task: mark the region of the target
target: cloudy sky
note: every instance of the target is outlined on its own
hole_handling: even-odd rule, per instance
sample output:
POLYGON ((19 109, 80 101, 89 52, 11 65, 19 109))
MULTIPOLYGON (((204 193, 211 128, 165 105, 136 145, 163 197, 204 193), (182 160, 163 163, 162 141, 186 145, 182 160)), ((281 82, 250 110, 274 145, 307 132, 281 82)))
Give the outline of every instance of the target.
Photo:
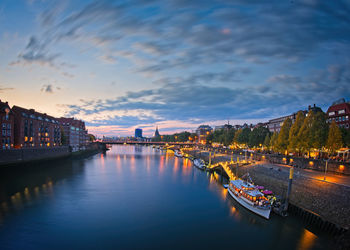
POLYGON ((228 119, 233 123, 265 121, 269 119, 294 112, 315 103, 325 111, 332 102, 340 98, 350 99, 350 0, 329 1, 321 0, 278 0, 274 1, 248 0, 169 0, 69 1, 31 0, 25 1, 1 0, 0 5, 0 99, 14 105, 32 108, 56 116, 73 116, 86 121, 90 132, 101 135, 131 135, 135 127, 142 127, 147 135, 151 135, 158 124, 162 133, 194 129, 199 124, 204 123, 212 125, 225 123, 228 119))

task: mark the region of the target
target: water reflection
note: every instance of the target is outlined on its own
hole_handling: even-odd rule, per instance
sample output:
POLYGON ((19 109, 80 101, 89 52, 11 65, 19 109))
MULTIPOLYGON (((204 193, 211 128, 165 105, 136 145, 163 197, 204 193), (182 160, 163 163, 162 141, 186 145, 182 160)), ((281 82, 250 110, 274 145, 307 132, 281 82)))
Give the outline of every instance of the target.
POLYGON ((226 181, 219 173, 202 171, 194 167, 189 159, 180 159, 171 154, 148 147, 136 146, 115 146, 105 154, 100 154, 85 160, 68 160, 27 170, 10 172, 0 175, 0 242, 6 242, 11 248, 20 249, 20 245, 14 241, 6 240, 12 235, 21 236, 22 242, 34 242, 46 247, 55 242, 58 248, 64 248, 64 243, 81 248, 88 248, 95 244, 99 248, 114 248, 117 244, 121 249, 132 248, 155 248, 166 249, 170 246, 177 249, 188 248, 202 248, 223 249, 232 246, 233 241, 236 248, 251 248, 245 244, 253 237, 260 246, 254 245, 253 249, 281 249, 288 242, 286 249, 309 249, 328 246, 322 237, 304 228, 301 222, 294 218, 281 218, 273 215, 269 221, 251 213, 232 199, 222 184, 226 181), (8 215, 16 219, 16 223, 11 222, 8 215), (210 237, 205 237, 205 232, 210 232, 210 237), (28 224, 32 230, 28 232, 28 224))
POLYGON ((298 248, 300 250, 305 250, 312 249, 312 248, 317 237, 317 236, 308 230, 306 229, 304 229, 299 243, 298 248))

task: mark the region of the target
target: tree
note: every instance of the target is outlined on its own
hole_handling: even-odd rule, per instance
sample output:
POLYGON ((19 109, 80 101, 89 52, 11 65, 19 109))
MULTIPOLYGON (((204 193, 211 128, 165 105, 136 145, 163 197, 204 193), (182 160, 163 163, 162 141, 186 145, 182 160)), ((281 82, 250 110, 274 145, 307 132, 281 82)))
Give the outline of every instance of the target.
POLYGON ((345 128, 341 128, 342 137, 343 145, 346 147, 350 147, 350 130, 345 128))
POLYGON ((313 111, 310 111, 307 116, 304 120, 303 124, 299 131, 297 138, 297 148, 299 148, 301 152, 309 152, 312 146, 312 124, 314 119, 314 115, 313 111))
POLYGON ((278 133, 276 132, 272 134, 270 141, 270 146, 274 152, 275 151, 277 150, 277 145, 278 133))
POLYGON ((248 144, 249 140, 249 135, 251 131, 249 128, 246 128, 242 129, 237 138, 237 142, 241 144, 248 144))
POLYGON ((264 143, 264 140, 267 134, 269 134, 269 130, 267 128, 260 126, 262 127, 254 128, 249 135, 249 147, 259 146, 259 145, 264 143))
POLYGON ((296 119, 294 123, 291 127, 289 133, 289 139, 288 150, 292 152, 300 152, 300 148, 297 146, 299 145, 298 140, 299 139, 298 134, 304 122, 305 117, 302 111, 299 111, 296 116, 296 119))
POLYGON ((289 140, 289 132, 292 125, 292 120, 289 118, 287 118, 283 123, 281 130, 278 136, 277 143, 277 150, 281 152, 282 152, 286 151, 289 143, 288 138, 289 140))
POLYGON ((234 141, 235 143, 239 143, 239 139, 241 132, 242 134, 242 129, 238 129, 240 130, 237 130, 234 137, 234 141))
POLYGON ((96 137, 94 135, 90 134, 88 134, 88 137, 90 142, 94 142, 96 139, 96 137))
POLYGON ((333 122, 331 123, 328 135, 327 144, 326 146, 332 155, 334 153, 337 152, 335 151, 342 147, 342 136, 341 131, 337 125, 335 121, 331 121, 333 122))
POLYGON ((327 123, 327 117, 325 113, 321 112, 317 112, 314 117, 314 119, 312 125, 312 147, 317 149, 319 150, 326 145, 328 133, 329 126, 327 123))
POLYGON ((267 133, 265 137, 263 145, 268 148, 270 147, 270 133, 267 133))

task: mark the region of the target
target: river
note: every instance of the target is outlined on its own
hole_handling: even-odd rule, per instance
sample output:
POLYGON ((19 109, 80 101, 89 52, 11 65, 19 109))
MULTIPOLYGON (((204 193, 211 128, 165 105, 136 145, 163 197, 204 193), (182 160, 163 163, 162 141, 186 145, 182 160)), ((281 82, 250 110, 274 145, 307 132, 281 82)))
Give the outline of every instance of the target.
POLYGON ((0 170, 0 249, 178 249, 331 249, 331 238, 326 234, 304 224, 300 218, 292 216, 285 218, 272 214, 270 220, 266 220, 248 211, 232 199, 222 185, 220 176, 196 169, 190 160, 178 158, 148 146, 135 146, 122 145, 114 146, 105 154, 99 154, 83 159, 67 160, 38 164, 32 164, 24 167, 0 170))

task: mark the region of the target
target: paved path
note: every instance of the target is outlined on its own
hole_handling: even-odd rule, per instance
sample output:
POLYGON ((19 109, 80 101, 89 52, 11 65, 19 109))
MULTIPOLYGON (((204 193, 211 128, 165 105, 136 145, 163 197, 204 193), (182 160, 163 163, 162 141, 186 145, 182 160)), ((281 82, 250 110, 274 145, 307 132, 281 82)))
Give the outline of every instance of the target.
MULTIPOLYGON (((294 175, 298 176, 299 175, 309 178, 314 179, 321 181, 324 181, 324 172, 308 169, 294 168, 294 175)), ((350 187, 350 176, 340 175, 332 173, 326 173, 326 178, 325 182, 334 183, 334 184, 338 184, 350 187)), ((280 164, 274 164, 267 162, 257 162, 254 164, 259 165, 260 165, 268 169, 273 168, 273 170, 285 172, 289 172, 289 168, 292 166, 280 164)), ((231 156, 226 154, 221 153, 217 153, 216 155, 215 153, 215 159, 225 160, 229 161, 231 158, 231 156)), ((201 150, 202 155, 208 156, 210 152, 206 151, 205 151, 201 150)), ((244 155, 240 155, 241 160, 245 158, 244 155)), ((236 161, 237 157, 236 155, 232 160, 236 161)))
MULTIPOLYGON (((310 178, 320 180, 320 181, 324 181, 324 176, 324 172, 323 172, 307 169, 294 168, 294 175, 299 175, 310 178)), ((326 173, 326 179, 325 181, 331 183, 344 185, 350 187, 350 176, 337 175, 337 174, 330 173, 326 173)), ((277 171, 282 171, 289 172, 290 166, 289 165, 275 164, 264 162, 257 162, 255 163, 269 169, 272 168, 277 171)))

